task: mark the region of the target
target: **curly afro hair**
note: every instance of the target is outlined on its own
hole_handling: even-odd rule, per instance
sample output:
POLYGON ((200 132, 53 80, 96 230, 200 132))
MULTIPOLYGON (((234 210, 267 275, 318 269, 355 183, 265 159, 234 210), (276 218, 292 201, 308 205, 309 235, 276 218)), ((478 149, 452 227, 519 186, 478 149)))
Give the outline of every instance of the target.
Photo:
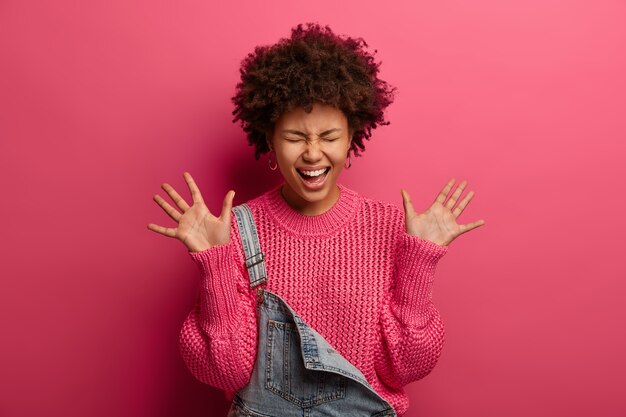
POLYGON ((235 106, 233 123, 240 120, 250 146, 255 146, 255 160, 259 159, 260 155, 269 151, 266 139, 266 132, 273 132, 274 124, 283 113, 301 106, 309 114, 315 101, 341 109, 346 116, 352 136, 351 151, 359 157, 359 150, 364 150, 364 139, 370 139, 371 129, 391 123, 384 119, 384 111, 393 101, 396 88, 377 77, 380 63, 376 63, 373 55, 366 50, 368 44, 361 38, 336 36, 328 26, 323 27, 316 23, 297 24, 291 31, 291 38, 281 38, 276 44, 269 46, 258 46, 242 60, 240 70, 241 80, 236 87, 236 94, 231 99, 235 106))

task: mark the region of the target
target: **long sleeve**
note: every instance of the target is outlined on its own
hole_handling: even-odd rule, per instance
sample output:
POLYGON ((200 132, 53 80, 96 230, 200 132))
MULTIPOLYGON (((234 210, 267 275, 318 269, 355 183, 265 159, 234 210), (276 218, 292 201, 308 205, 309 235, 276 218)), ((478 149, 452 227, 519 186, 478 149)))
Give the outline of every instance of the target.
POLYGON ((436 264, 449 248, 409 234, 402 228, 397 240, 392 289, 386 298, 378 323, 378 338, 381 342, 380 351, 376 356, 375 367, 378 377, 388 385, 396 389, 401 389, 404 385, 422 378, 431 372, 438 360, 444 344, 444 325, 440 315, 432 301, 432 288, 436 264))
POLYGON ((250 295, 246 284, 247 276, 243 269, 243 256, 238 249, 240 244, 236 230, 236 222, 232 222, 230 243, 218 245, 200 252, 189 252, 190 257, 198 266, 201 273, 200 288, 195 306, 186 318, 180 331, 179 348, 185 364, 193 375, 202 382, 223 390, 227 393, 236 391, 246 385, 250 378, 255 360, 257 329, 256 324, 254 299, 250 295))

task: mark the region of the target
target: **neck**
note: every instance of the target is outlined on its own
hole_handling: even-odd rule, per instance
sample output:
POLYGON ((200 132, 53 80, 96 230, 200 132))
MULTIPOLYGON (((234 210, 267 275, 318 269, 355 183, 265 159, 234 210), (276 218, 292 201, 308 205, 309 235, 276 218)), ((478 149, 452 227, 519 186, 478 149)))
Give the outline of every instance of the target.
MULTIPOLYGON (((264 201, 267 212, 277 226, 289 232, 294 236, 319 237, 329 236, 349 225, 358 211, 363 200, 359 194, 341 184, 336 183, 339 196, 335 203, 326 211, 318 215, 305 215, 290 205, 281 193, 283 183, 265 194, 264 201)), ((283 190, 288 193, 288 185, 283 190)))
POLYGON ((305 200, 287 186, 284 184, 280 187, 281 196, 289 206, 299 213, 306 216, 316 216, 324 213, 330 209, 336 203, 340 196, 340 188, 335 184, 331 192, 330 191, 328 197, 321 201, 316 202, 312 202, 305 200))

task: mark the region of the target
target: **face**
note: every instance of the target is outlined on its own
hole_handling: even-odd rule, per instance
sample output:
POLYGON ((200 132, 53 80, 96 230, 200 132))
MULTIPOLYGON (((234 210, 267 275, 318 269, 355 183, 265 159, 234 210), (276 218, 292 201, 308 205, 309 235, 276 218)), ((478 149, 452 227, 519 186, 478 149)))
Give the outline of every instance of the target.
POLYGON ((273 133, 268 142, 269 148, 275 151, 277 164, 285 182, 282 190, 284 198, 291 207, 305 215, 318 215, 330 209, 337 200, 340 193, 336 185, 337 179, 342 170, 350 148, 351 139, 346 116, 342 111, 332 106, 319 103, 315 103, 310 113, 306 113, 302 106, 282 114, 275 124, 273 133))

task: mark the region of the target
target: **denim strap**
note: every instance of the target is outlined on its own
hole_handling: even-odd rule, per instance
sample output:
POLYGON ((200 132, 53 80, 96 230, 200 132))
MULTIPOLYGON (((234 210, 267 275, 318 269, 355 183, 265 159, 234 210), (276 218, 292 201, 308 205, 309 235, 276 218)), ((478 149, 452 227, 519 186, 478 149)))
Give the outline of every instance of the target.
POLYGON ((266 282, 267 278, 267 274, 264 261, 264 255, 261 249, 256 228, 252 214, 248 205, 245 203, 232 208, 236 218, 244 252, 246 258, 245 263, 249 273, 251 289, 266 282))

